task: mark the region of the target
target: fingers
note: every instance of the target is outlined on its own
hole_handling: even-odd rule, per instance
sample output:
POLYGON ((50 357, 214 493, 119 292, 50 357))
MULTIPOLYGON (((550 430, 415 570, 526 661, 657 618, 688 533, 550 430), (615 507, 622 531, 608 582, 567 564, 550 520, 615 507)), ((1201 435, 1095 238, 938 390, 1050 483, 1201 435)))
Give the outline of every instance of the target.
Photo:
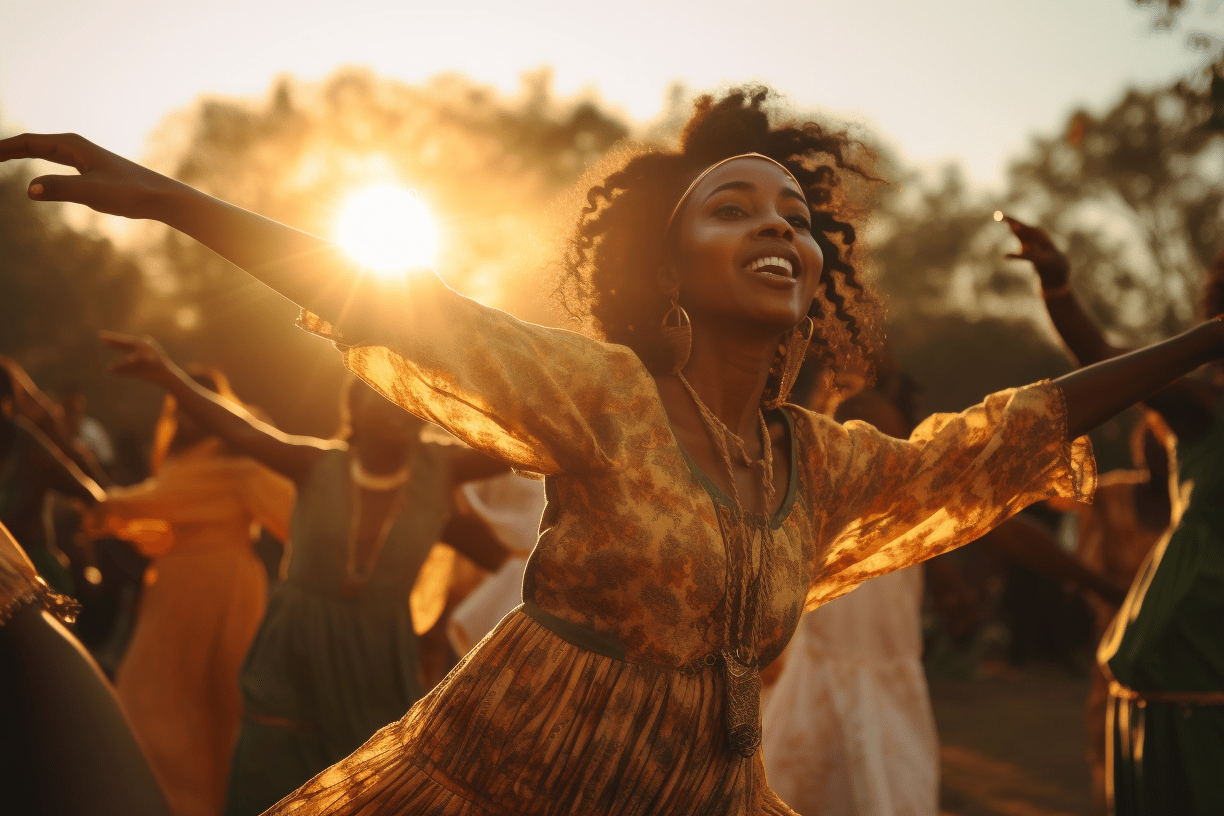
POLYGON ((108 330, 101 330, 98 334, 99 339, 106 345, 118 349, 132 349, 138 346, 141 342, 140 338, 122 333, 108 330))
POLYGON ((31 199, 42 201, 59 201, 77 203, 85 203, 85 183, 81 176, 48 175, 33 179, 28 186, 28 194, 31 199))
POLYGON ((88 164, 90 151, 98 149, 94 145, 76 134, 24 134, 0 140, 0 162, 16 159, 41 159, 73 167, 79 171, 84 170, 88 164))

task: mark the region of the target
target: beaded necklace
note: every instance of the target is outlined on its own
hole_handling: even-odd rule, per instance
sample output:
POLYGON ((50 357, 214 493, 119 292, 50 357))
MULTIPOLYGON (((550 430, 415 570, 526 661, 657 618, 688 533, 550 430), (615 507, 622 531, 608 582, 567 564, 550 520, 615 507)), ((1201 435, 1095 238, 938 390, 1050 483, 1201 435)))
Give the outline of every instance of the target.
POLYGON ((751 757, 761 742, 760 697, 761 689, 757 652, 767 584, 771 570, 774 541, 770 515, 775 502, 772 444, 763 410, 757 408, 763 453, 762 459, 753 460, 748 456, 742 439, 728 428, 704 403, 682 373, 676 375, 694 402, 727 471, 733 508, 719 507, 727 571, 724 645, 721 662, 724 678, 724 717, 729 745, 740 756, 751 757), (759 482, 765 509, 760 513, 747 513, 740 501, 728 439, 732 442, 740 460, 754 470, 761 469, 759 482))

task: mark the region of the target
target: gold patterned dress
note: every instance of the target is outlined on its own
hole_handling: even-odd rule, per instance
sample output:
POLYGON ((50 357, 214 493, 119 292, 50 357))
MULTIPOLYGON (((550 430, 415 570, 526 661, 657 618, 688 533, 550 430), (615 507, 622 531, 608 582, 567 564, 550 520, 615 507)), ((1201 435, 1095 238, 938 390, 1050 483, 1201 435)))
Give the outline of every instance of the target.
MULTIPOLYGON (((766 784, 760 751, 746 758, 730 750, 724 728, 722 676, 713 659, 723 648, 727 567, 723 529, 729 522, 731 501, 703 475, 676 440, 653 379, 630 349, 523 322, 459 296, 428 273, 354 308, 339 327, 304 313, 302 326, 338 342, 348 367, 402 407, 443 427, 481 451, 545 478, 547 504, 524 581, 524 603, 483 640, 435 690, 350 756, 268 811, 277 814, 687 814, 792 814, 766 784)), ((998 394, 961 414, 932 416, 907 441, 887 437, 863 422, 844 425, 789 404, 779 412, 790 430, 790 473, 784 500, 772 518, 774 547, 756 657, 765 666, 783 649, 803 613, 852 589, 865 579, 905 567, 975 539, 1026 504, 1055 495, 1088 497, 1096 477, 1087 440, 1067 443, 1062 390, 1047 383, 998 394)))

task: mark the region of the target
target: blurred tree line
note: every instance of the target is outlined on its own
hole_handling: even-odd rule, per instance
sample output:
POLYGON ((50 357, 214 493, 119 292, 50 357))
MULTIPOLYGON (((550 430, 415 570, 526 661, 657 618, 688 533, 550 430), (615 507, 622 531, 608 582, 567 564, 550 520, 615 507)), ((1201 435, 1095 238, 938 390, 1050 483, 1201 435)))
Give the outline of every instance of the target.
MULTIPOLYGON (((865 192, 876 213, 864 234, 862 254, 889 306, 889 352, 922 383, 927 410, 958 410, 993 390, 1063 373, 1069 366, 1043 315, 1035 281, 1023 265, 1002 259, 1015 245, 993 214, 998 209, 1049 228, 1071 256, 1077 290, 1098 320, 1125 343, 1150 341, 1190 325, 1202 270, 1224 243, 1219 221, 1224 195, 1224 152, 1211 73, 1157 91, 1128 93, 1104 114, 1075 111, 1057 135, 1038 138, 1013 167, 1004 193, 984 196, 967 188, 954 167, 935 174, 910 172, 880 149, 882 184, 865 192)), ((441 224, 437 267, 450 284, 467 294, 535 321, 562 323, 561 312, 548 308, 555 281, 556 240, 572 220, 579 180, 628 140, 667 142, 685 116, 688 96, 677 89, 670 108, 652 128, 637 129, 593 99, 558 100, 545 73, 527 76, 517 97, 499 94, 454 74, 413 86, 350 68, 316 84, 282 78, 262 102, 206 98, 169 118, 159 135, 153 166, 207 192, 311 232, 330 236, 344 198, 366 184, 395 183, 414 188, 441 224)), ((94 331, 103 327, 154 334, 179 361, 217 364, 229 375, 241 397, 263 408, 286 430, 328 435, 335 427, 340 358, 325 343, 292 327, 296 309, 191 241, 152 224, 139 227, 121 252, 105 239, 55 226, 56 217, 24 199, 25 178, 11 172, 0 178, 0 273, 5 283, 1 352, 17 357, 45 387, 77 379, 93 400, 93 412, 113 430, 148 427, 158 398, 150 388, 106 379, 94 331)), ((1105 444, 1103 467, 1120 464, 1105 444)))

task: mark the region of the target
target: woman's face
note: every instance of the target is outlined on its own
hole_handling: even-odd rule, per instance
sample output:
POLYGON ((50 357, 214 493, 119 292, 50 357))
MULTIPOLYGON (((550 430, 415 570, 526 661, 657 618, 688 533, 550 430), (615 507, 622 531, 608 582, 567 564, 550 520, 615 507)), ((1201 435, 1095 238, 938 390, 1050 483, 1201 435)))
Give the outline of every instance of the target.
POLYGON ((695 322, 702 320, 747 320, 782 332, 795 326, 807 313, 815 295, 823 267, 823 254, 812 235, 809 210, 805 198, 788 173, 768 160, 746 157, 717 167, 696 186, 677 215, 674 261, 683 304, 695 322))
POLYGON ((416 439, 423 425, 423 421, 394 404, 363 384, 357 384, 359 391, 354 397, 352 423, 359 439, 386 445, 404 445, 416 439))

